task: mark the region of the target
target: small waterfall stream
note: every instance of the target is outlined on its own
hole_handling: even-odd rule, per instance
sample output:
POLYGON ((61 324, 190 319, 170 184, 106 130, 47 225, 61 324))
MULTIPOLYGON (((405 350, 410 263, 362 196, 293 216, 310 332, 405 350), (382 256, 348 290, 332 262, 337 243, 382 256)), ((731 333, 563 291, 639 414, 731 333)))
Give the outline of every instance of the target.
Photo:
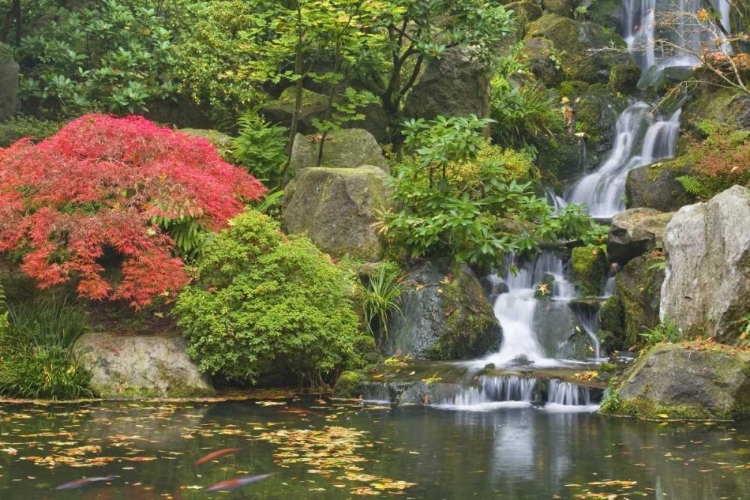
POLYGON ((631 104, 619 117, 616 124, 616 137, 614 146, 608 157, 596 171, 582 178, 573 188, 568 197, 569 202, 587 204, 590 215, 596 218, 609 218, 625 209, 623 199, 627 173, 634 168, 650 164, 656 161, 673 156, 679 133, 680 108, 667 119, 654 120, 651 115, 649 104, 639 101, 631 104), (644 127, 646 132, 642 134, 644 127))
MULTIPOLYGON (((569 338, 579 324, 579 320, 569 306, 569 301, 575 297, 575 288, 565 277, 563 260, 556 252, 547 250, 537 254, 533 260, 517 263, 518 270, 515 275, 507 270, 504 280, 508 287, 508 292, 498 295, 494 305, 495 313, 503 329, 504 338, 499 352, 477 362, 482 365, 491 363, 498 367, 513 365, 532 364, 536 367, 560 365, 560 359, 566 358, 570 349, 566 349, 569 338), (534 298, 540 287, 549 287, 545 292, 550 295, 544 299, 534 298), (554 279, 551 286, 546 283, 554 279)), ((594 334, 592 345, 593 352, 598 352, 598 342, 594 334)), ((513 258, 506 261, 506 268, 510 268, 513 258)))

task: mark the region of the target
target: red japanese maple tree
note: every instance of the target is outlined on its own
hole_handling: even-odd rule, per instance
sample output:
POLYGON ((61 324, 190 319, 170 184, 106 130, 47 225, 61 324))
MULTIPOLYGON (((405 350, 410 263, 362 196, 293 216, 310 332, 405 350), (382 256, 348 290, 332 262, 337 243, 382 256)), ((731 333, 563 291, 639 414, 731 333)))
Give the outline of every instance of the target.
POLYGON ((156 221, 190 220, 205 229, 218 230, 243 209, 243 202, 261 198, 266 190, 259 181, 244 171, 223 161, 209 141, 170 130, 136 116, 122 118, 93 114, 76 119, 65 126, 55 135, 34 145, 28 140, 22 140, 6 149, 0 149, 0 252, 19 250, 23 255, 22 270, 45 288, 75 279, 79 296, 93 299, 127 300, 136 308, 150 303, 156 295, 173 293, 189 280, 172 238, 156 221), (121 262, 119 280, 113 282, 105 278, 102 258, 106 250, 115 253, 121 262))

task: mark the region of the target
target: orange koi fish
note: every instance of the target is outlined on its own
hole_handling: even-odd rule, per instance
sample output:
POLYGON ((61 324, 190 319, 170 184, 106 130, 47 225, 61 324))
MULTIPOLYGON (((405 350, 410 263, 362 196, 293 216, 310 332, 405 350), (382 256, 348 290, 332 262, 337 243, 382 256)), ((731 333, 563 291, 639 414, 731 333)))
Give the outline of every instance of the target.
POLYGON ((223 481, 207 487, 202 490, 208 492, 221 491, 231 491, 255 482, 257 482, 267 478, 273 475, 273 473, 269 473, 265 474, 254 475, 223 481))
POLYGON ((98 477, 88 477, 62 484, 56 487, 55 490, 70 490, 85 486, 97 482, 107 482, 120 477, 121 476, 115 475, 108 475, 110 476, 98 477))
POLYGON ((194 462, 193 466, 199 466, 224 456, 227 455, 236 453, 245 449, 245 447, 241 447, 237 448, 226 448, 218 450, 208 454, 194 462))

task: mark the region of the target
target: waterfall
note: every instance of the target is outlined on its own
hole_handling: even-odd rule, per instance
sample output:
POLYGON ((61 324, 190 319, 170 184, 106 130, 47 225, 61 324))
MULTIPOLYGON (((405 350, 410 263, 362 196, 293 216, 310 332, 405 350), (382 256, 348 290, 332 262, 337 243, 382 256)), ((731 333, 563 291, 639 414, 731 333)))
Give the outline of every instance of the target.
POLYGON ((676 111, 666 120, 654 120, 650 112, 650 106, 643 101, 633 102, 621 115, 616 122, 616 137, 614 146, 604 163, 594 172, 582 178, 571 191, 568 197, 569 202, 587 204, 590 215, 596 218, 610 218, 625 208, 623 200, 627 173, 634 168, 650 164, 661 159, 673 157, 679 133, 679 122, 681 110, 676 111), (642 128, 646 128, 645 134, 641 134, 642 128))
MULTIPOLYGON (((679 132, 680 108, 666 119, 653 119, 648 103, 640 101, 632 103, 625 109, 617 120, 615 144, 604 163, 594 172, 582 178, 569 193, 568 202, 587 203, 591 215, 597 218, 610 218, 625 208, 622 200, 628 171, 634 168, 651 164, 659 160, 673 157, 679 132)), ((630 53, 641 67, 643 80, 647 78, 646 85, 658 81, 663 70, 670 67, 691 67, 700 62, 690 52, 700 50, 701 44, 710 40, 711 35, 697 22, 696 14, 702 6, 700 0, 677 0, 676 4, 665 1, 647 0, 623 0, 625 18, 624 37, 630 53), (657 43, 665 39, 668 43, 657 43)), ((722 16, 721 23, 728 33, 730 6, 729 0, 712 0, 714 7, 722 16)))
POLYGON ((572 411, 594 411, 600 408, 598 404, 593 403, 591 395, 591 388, 580 386, 576 384, 553 379, 549 381, 549 389, 547 402, 545 406, 545 410, 550 411, 562 411, 567 412, 572 411))
MULTIPOLYGON (((695 15, 703 6, 701 0, 655 1, 657 0, 623 0, 625 22, 623 37, 627 44, 629 52, 633 55, 643 72, 643 77, 648 79, 647 84, 655 83, 664 69, 672 67, 692 67, 701 62, 694 54, 700 53, 701 45, 707 42, 713 44, 713 35, 700 25, 695 15), (668 43, 658 43, 662 40, 668 43)), ((712 0, 713 7, 721 16, 721 26, 730 33, 730 11, 731 5, 729 0, 712 0)), ((724 47, 724 51, 731 51, 730 47, 724 47)), ((721 39, 725 38, 715 30, 721 39)))
MULTIPOLYGON (((560 343, 566 341, 575 327, 576 321, 575 315, 568 306, 568 301, 576 296, 574 286, 565 279, 562 258, 553 251, 541 251, 533 260, 517 264, 518 269, 515 275, 508 270, 503 278, 508 287, 508 292, 499 295, 495 301, 494 311, 503 329, 503 341, 499 352, 477 362, 482 365, 490 363, 500 366, 531 364, 538 366, 548 366, 557 364, 554 358, 560 343), (540 284, 551 282, 551 286, 546 284, 548 296, 545 300, 534 298, 540 284)), ((509 268, 516 258, 512 256, 506 259, 506 268, 509 268)))

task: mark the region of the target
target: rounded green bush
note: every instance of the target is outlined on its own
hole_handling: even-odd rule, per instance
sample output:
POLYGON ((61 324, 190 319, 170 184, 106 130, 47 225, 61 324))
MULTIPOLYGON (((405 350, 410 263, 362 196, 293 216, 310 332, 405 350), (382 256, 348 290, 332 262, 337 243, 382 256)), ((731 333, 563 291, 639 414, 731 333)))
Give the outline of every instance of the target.
POLYGON ((197 267, 198 284, 185 288, 178 298, 174 312, 189 344, 188 353, 198 361, 202 370, 240 381, 253 381, 262 373, 281 372, 297 374, 313 384, 322 381, 326 375, 343 368, 360 366, 361 358, 356 346, 363 336, 346 289, 353 286, 350 278, 306 238, 282 235, 277 223, 265 215, 248 210, 230 221, 230 227, 208 241, 197 267))

